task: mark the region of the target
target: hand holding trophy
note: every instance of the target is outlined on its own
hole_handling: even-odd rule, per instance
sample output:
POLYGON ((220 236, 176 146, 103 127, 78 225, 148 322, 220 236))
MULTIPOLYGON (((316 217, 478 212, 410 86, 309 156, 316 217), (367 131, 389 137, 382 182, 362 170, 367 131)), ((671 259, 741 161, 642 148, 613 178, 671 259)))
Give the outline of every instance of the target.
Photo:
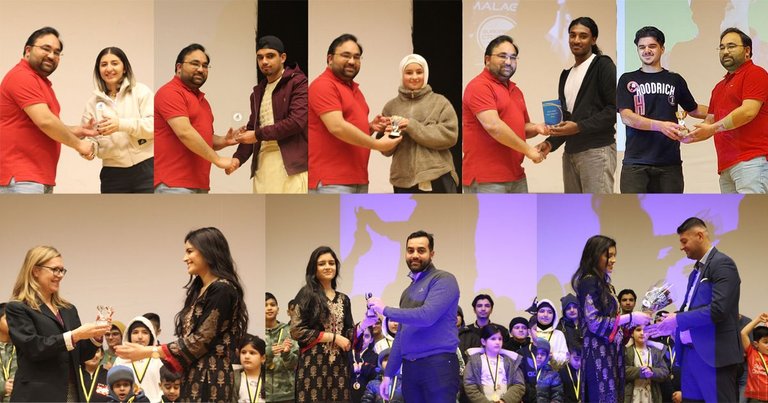
POLYGON ((649 289, 645 294, 642 303, 642 311, 652 315, 653 313, 666 307, 672 303, 671 292, 672 284, 664 282, 663 280, 659 280, 652 286, 649 289))
POLYGON ((680 111, 676 111, 675 114, 678 120, 678 123, 680 127, 679 131, 679 135, 681 139, 681 140, 687 137, 690 133, 689 129, 685 126, 685 119, 687 116, 687 112, 684 110, 680 111))
POLYGON ((111 306, 101 305, 97 305, 97 315, 96 324, 100 326, 106 325, 111 323, 112 316, 114 313, 114 308, 111 306))

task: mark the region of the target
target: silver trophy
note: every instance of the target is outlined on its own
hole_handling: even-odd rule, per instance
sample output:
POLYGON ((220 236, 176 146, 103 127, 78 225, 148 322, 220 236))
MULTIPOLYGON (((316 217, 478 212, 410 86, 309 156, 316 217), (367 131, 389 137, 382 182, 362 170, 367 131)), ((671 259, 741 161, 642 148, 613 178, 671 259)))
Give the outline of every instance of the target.
POLYGON ((391 138, 396 138, 401 136, 401 134, 399 126, 400 123, 403 119, 403 117, 395 115, 390 117, 391 121, 392 130, 389 134, 390 139, 391 138))
POLYGON ((97 316, 96 325, 104 325, 108 324, 114 312, 114 308, 111 306, 101 305, 97 305, 97 316))
POLYGON ((666 307, 672 303, 671 292, 672 284, 664 282, 662 280, 658 280, 645 294, 642 303, 642 312, 652 313, 660 310, 666 307))
POLYGON ((687 112, 683 110, 684 111, 676 111, 675 114, 678 120, 678 123, 680 126, 679 132, 681 137, 685 137, 689 135, 689 130, 685 125, 685 119, 687 116, 687 112))

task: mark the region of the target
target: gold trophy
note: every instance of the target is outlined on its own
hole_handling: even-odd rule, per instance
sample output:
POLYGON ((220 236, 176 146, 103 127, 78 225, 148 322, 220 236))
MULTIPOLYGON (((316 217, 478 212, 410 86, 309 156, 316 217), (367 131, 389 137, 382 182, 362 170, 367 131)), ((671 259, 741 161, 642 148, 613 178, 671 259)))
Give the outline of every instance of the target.
POLYGON ((683 110, 681 111, 676 111, 675 114, 678 120, 678 124, 682 127, 679 130, 679 132, 681 137, 685 137, 689 135, 689 130, 685 125, 685 119, 687 116, 687 112, 683 110))

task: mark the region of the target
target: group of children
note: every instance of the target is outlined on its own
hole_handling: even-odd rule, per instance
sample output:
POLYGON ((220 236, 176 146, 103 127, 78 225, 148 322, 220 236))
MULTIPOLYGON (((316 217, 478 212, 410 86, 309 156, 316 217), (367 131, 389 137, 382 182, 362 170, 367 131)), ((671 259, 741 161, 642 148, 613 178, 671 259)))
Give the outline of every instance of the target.
MULTIPOLYGON (((564 304, 563 320, 558 323, 552 302, 544 299, 530 309, 531 318, 516 317, 510 322, 508 337, 505 327, 490 323, 481 328, 480 346, 465 349, 467 365, 463 375, 463 391, 459 400, 472 403, 503 402, 545 403, 580 402, 582 355, 580 310, 576 297, 566 296, 560 301, 564 304)), ((646 337, 643 326, 636 326, 625 337, 624 357, 625 385, 623 402, 628 403, 682 402, 679 363, 675 361, 674 339, 667 337, 654 340, 646 337)), ((764 313, 742 328, 741 334, 746 356, 746 385, 744 396, 751 402, 768 402, 768 313, 764 313)), ((656 314, 657 320, 663 319, 667 312, 662 311, 656 314)), ((462 337, 466 345, 467 337, 462 337)))
MULTIPOLYGON (((125 403, 136 402, 179 402, 182 379, 182 374, 171 371, 158 358, 149 358, 133 361, 114 356, 114 342, 105 337, 104 349, 97 349, 92 357, 82 356, 76 374, 76 386, 85 402, 120 402, 125 403)), ((238 344, 239 365, 234 366, 235 379, 234 385, 237 402, 266 402, 266 397, 262 368, 266 355, 266 345, 264 340, 252 335, 247 335, 238 344)), ((15 348, 11 341, 3 302, 0 306, 0 364, 2 368, 0 380, 0 402, 10 401, 16 369, 15 348)), ((123 343, 129 342, 145 346, 158 344, 156 329, 159 329, 159 317, 153 313, 133 318, 126 328, 120 321, 113 321, 113 326, 109 333, 116 332, 120 334, 123 343)))

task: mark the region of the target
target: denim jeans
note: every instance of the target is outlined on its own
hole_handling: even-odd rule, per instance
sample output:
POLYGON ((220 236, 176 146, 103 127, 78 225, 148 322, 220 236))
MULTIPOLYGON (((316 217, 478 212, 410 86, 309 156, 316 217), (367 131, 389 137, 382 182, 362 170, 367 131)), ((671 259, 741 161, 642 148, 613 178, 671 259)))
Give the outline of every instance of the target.
POLYGON ((12 178, 7 186, 0 186, 0 194, 48 194, 53 193, 53 186, 38 183, 29 181, 16 182, 14 177, 12 178))
POLYGON ((616 143, 606 146, 587 150, 577 153, 564 153, 562 159, 564 193, 579 193, 608 194, 613 193, 614 185, 614 177, 617 165, 617 158, 616 143))
POLYGON ((648 165, 630 164, 628 165, 623 165, 620 177, 620 189, 621 193, 683 193, 684 187, 684 181, 682 167, 681 165, 674 165, 662 166, 648 165))
POLYGON ((459 389, 460 380, 458 359, 456 353, 441 353, 411 361, 403 358, 402 365, 403 380, 402 387, 403 395, 406 402, 411 403, 455 403, 459 389))
POLYGON ((467 194, 486 193, 528 193, 527 180, 528 179, 524 178, 517 181, 507 182, 499 182, 479 183, 474 181, 468 186, 462 186, 463 193, 467 194))
POLYGON ((768 162, 765 156, 761 156, 747 161, 740 162, 724 170, 720 174, 719 182, 721 193, 755 193, 764 194, 768 193, 768 162))
POLYGON ((309 191, 309 193, 316 194, 363 194, 368 193, 368 184, 337 185, 324 185, 319 182, 317 188, 309 191))
POLYGON ((165 183, 161 183, 154 188, 154 193, 159 194, 207 194, 209 191, 205 189, 198 189, 178 187, 170 187, 164 184, 165 183))

